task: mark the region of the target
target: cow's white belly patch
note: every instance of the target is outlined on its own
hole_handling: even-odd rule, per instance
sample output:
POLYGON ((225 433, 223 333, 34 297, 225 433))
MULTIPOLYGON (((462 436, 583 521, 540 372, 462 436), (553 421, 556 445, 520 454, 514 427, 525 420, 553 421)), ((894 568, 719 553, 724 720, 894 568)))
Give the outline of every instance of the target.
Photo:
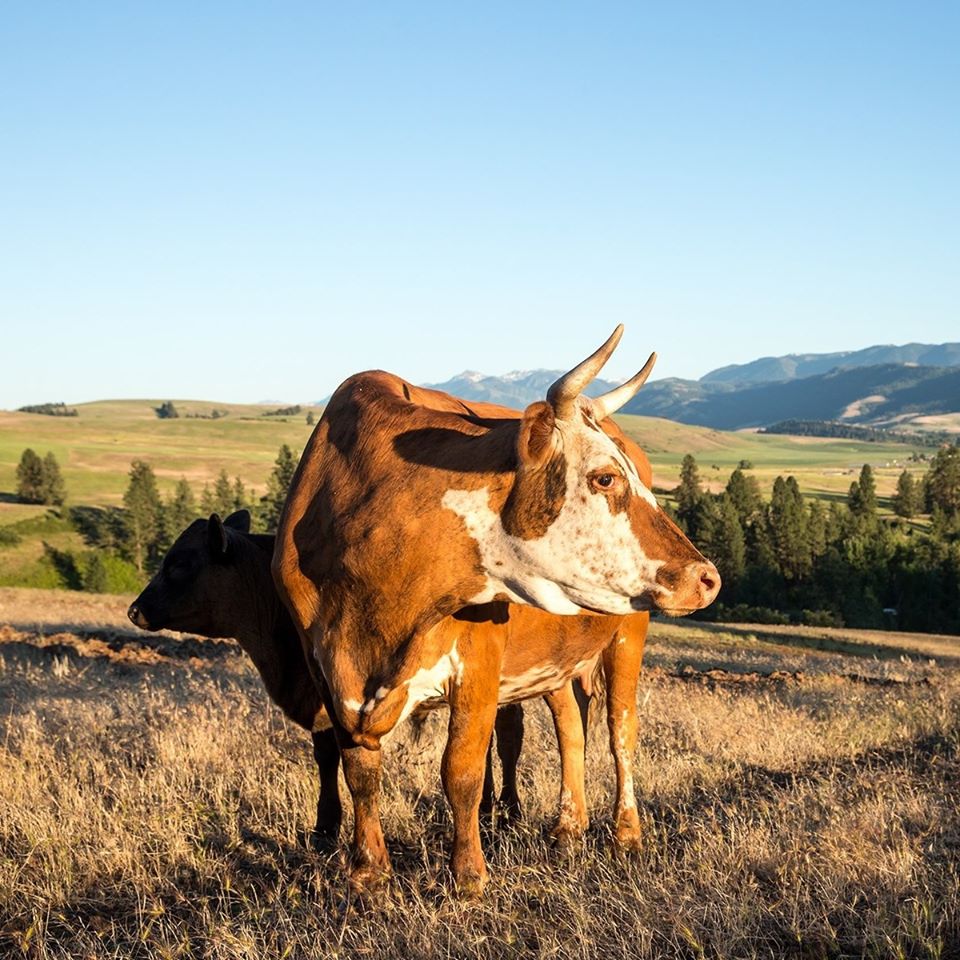
POLYGON ((582 672, 591 661, 586 660, 577 663, 569 669, 557 664, 548 664, 532 668, 520 674, 511 676, 505 675, 501 676, 497 701, 501 704, 554 692, 575 676, 582 672))

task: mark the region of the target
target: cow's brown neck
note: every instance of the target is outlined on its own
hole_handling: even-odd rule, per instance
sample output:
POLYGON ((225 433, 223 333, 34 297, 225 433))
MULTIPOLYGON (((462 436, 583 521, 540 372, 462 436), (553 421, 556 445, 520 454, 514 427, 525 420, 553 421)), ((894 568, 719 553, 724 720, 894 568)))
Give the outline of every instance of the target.
POLYGON ((390 375, 374 372, 353 377, 335 394, 302 457, 278 536, 278 555, 291 565, 277 578, 300 622, 308 626, 327 677, 353 691, 343 696, 356 700, 358 685, 375 689, 380 675, 395 675, 421 659, 416 639, 444 617, 473 601, 489 586, 477 546, 466 531, 463 520, 441 502, 447 490, 487 490, 490 509, 501 512, 516 474, 515 447, 519 421, 518 413, 489 405, 446 404, 390 375), (434 406, 421 405, 408 398, 433 400, 434 406))

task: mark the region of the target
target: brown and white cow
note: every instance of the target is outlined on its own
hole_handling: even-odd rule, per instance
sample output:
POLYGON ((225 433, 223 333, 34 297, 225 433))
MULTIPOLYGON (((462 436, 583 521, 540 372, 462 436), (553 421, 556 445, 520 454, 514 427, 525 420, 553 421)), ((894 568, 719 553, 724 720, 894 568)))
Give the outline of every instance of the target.
POLYGON ((421 702, 445 699, 452 709, 442 775, 454 818, 453 873, 460 888, 478 891, 486 880, 477 824, 485 755, 499 698, 513 668, 518 691, 564 682, 602 649, 579 631, 526 630, 517 622, 528 613, 624 615, 654 609, 679 615, 708 605, 719 590, 719 576, 660 508, 618 439, 600 425, 644 383, 655 357, 628 383, 595 400, 581 394, 619 343, 620 326, 600 349, 554 384, 546 397, 520 414, 492 405, 467 403, 378 371, 352 376, 334 393, 300 461, 281 520, 273 564, 276 583, 299 629, 309 663, 321 674, 355 810, 352 880, 362 885, 390 869, 378 815, 381 738, 421 702), (501 668, 511 624, 530 642, 523 663, 505 671, 501 668), (494 643, 489 624, 505 626, 494 643))

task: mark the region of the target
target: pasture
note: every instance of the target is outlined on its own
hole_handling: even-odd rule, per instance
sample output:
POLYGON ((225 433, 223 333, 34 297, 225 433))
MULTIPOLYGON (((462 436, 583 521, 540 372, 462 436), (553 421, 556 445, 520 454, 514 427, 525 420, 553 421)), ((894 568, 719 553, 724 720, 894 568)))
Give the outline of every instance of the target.
MULTIPOLYGON (((77 404, 78 417, 58 417, 0 411, 0 526, 42 513, 44 509, 14 503, 15 471, 24 447, 32 447, 42 454, 52 450, 62 468, 71 504, 119 505, 133 458, 146 460, 154 468, 162 494, 169 494, 180 477, 185 477, 198 492, 222 470, 262 493, 279 447, 284 443, 301 452, 313 428, 305 423, 307 409, 319 418, 320 408, 306 408, 298 416, 264 417, 271 405, 237 405, 206 401, 175 401, 180 418, 159 420, 154 412, 161 400, 117 400, 77 404), (217 419, 191 419, 186 414, 207 414, 215 408, 227 414, 217 419)), ((647 452, 653 463, 657 487, 672 488, 679 482, 680 462, 687 452, 697 457, 705 483, 719 489, 741 460, 749 460, 765 494, 778 474, 794 473, 804 493, 821 496, 844 495, 864 462, 875 467, 879 495, 889 496, 913 448, 902 444, 870 443, 834 439, 720 431, 651 417, 617 416, 617 421, 647 452)))
POLYGON ((654 620, 638 696, 641 724, 635 789, 647 840, 638 856, 622 857, 610 845, 611 762, 599 710, 593 710, 586 772, 593 825, 583 846, 557 851, 545 841, 556 799, 558 764, 552 729, 542 704, 529 703, 521 775, 526 818, 515 831, 495 830, 486 845, 493 879, 480 903, 453 898, 445 864, 451 825, 438 780, 445 712, 433 713, 419 731, 407 724, 386 747, 383 814, 396 874, 383 892, 359 902, 346 897, 341 854, 319 855, 307 847, 316 790, 307 738, 270 705, 251 666, 234 643, 136 632, 125 621, 126 598, 0 588, 0 955, 42 958, 199 957, 723 957, 960 956, 960 643, 955 638, 795 628, 727 627, 654 620))

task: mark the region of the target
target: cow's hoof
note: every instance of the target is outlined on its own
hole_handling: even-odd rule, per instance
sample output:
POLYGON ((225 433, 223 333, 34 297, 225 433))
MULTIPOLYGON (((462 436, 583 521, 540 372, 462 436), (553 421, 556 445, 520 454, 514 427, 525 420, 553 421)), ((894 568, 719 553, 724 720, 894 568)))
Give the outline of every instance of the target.
POLYGON ((335 852, 339 844, 339 832, 333 833, 327 830, 319 830, 315 829, 311 834, 309 840, 310 848, 317 853, 327 855, 335 852))
POLYGON ((628 854, 635 854, 641 851, 643 844, 643 836, 639 823, 635 822, 617 823, 614 837, 617 848, 621 851, 628 854))
POLYGON ((564 822, 556 825, 550 832, 551 843, 558 849, 563 850, 574 848, 580 845, 583 841, 587 824, 564 822))
POLYGON ((380 888, 387 882, 391 874, 390 864, 376 863, 367 862, 353 866, 349 874, 349 885, 351 892, 360 895, 380 888))
POLYGON ((485 870, 481 873, 473 869, 454 876, 454 880, 457 897, 462 900, 476 900, 481 898, 488 881, 488 875, 485 870))
POLYGON ((497 818, 499 823, 504 827, 508 828, 517 826, 522 821, 522 808, 518 799, 505 799, 501 798, 497 808, 497 818))

